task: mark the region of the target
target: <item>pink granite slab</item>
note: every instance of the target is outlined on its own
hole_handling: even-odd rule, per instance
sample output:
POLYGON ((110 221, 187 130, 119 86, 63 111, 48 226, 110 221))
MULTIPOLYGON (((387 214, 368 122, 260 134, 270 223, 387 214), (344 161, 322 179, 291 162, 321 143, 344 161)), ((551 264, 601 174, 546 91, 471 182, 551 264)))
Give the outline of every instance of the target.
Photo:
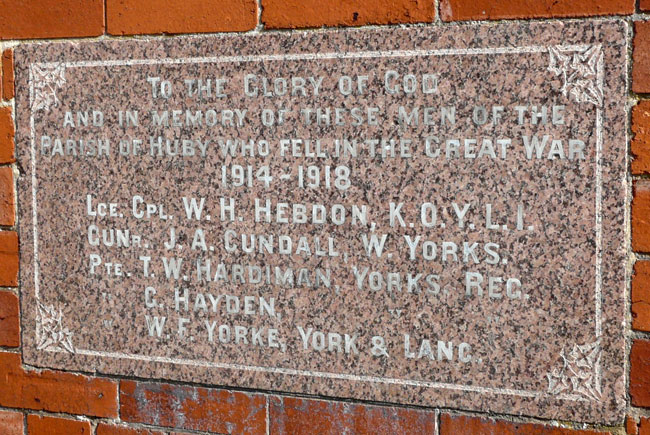
POLYGON ((35 366, 327 396, 585 421, 621 422, 625 406, 624 335, 627 237, 626 230, 626 23, 613 21, 526 23, 279 33, 165 39, 20 45, 16 50, 16 114, 20 175, 21 300, 25 362, 35 366), (254 142, 254 155, 224 155, 218 140, 254 142), (151 156, 150 137, 182 141, 180 148, 151 156), (102 230, 129 231, 127 247, 101 241, 102 230), (185 80, 211 79, 211 94, 189 95, 185 80), (331 109, 330 121, 306 123, 303 110, 331 109), (91 146, 82 152, 78 141, 108 141, 108 154, 98 157, 91 146), (336 152, 335 140, 358 140, 357 156, 336 152), (381 255, 367 255, 363 240, 387 238, 381 255), (187 217, 183 200, 203 202, 201 219, 187 217), (398 122, 400 107, 407 113, 419 107, 418 125, 398 122), (271 222, 255 218, 256 202, 273 207, 271 222), (166 277, 164 260, 182 259, 178 277, 166 277), (526 142, 547 137, 539 155, 526 156, 526 142), (319 170, 320 187, 301 186, 299 177, 319 170), (264 125, 261 115, 285 110, 282 124, 264 125), (120 125, 120 111, 138 111, 138 125, 120 125), (210 281, 197 278, 196 263, 211 261, 210 281), (169 126, 154 126, 152 111, 169 111, 169 126), (278 86, 276 95, 263 95, 263 76, 278 86), (455 122, 441 122, 441 108, 455 109, 455 122), (232 186, 232 175, 248 177, 248 166, 253 172, 244 186, 232 186), (201 114, 201 126, 186 123, 186 111, 201 114), (225 110, 247 110, 239 126, 225 110), (245 252, 241 237, 258 241, 253 252, 245 252), (313 208, 328 210, 325 222, 312 218, 313 208), (291 139, 311 139, 292 153, 291 139), (289 255, 278 251, 287 239, 294 245, 289 255), (461 226, 454 207, 467 210, 461 226), (235 203, 233 217, 220 201, 235 203), (173 228, 177 244, 165 245, 173 228), (273 241, 260 250, 260 236, 273 241), (373 146, 368 140, 398 140, 373 146), (460 140, 459 156, 453 153, 454 140, 460 140), (89 113, 87 126, 76 112, 89 113), (320 83, 317 94, 310 79, 320 83))

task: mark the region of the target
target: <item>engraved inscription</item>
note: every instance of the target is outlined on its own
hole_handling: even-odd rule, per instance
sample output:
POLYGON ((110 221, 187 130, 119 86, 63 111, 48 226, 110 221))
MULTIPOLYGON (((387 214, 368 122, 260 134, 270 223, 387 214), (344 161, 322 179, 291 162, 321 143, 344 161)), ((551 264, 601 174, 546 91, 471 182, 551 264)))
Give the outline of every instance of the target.
POLYGON ((22 174, 20 178, 23 309, 28 319, 23 332, 26 361, 36 366, 93 370, 131 376, 148 376, 315 394, 471 409, 488 401, 490 410, 589 419, 596 415, 615 419, 624 409, 621 330, 624 280, 625 132, 625 69, 613 59, 626 51, 625 28, 617 22, 533 24, 495 39, 490 26, 434 30, 425 28, 364 32, 196 38, 196 51, 172 40, 24 47, 17 51, 17 85, 30 91, 16 94, 22 174))

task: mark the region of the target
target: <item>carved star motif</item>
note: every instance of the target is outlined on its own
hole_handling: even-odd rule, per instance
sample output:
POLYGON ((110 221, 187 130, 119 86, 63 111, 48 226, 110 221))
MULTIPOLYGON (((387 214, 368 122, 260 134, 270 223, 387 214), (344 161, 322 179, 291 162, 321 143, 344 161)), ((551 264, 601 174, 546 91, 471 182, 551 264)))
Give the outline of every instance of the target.
POLYGON ((577 102, 588 102, 598 105, 602 105, 603 99, 603 83, 598 73, 603 61, 603 53, 600 45, 595 45, 590 47, 579 50, 571 47, 565 47, 561 46, 549 47, 549 53, 550 57, 548 70, 562 77, 563 84, 561 91, 564 96, 571 95, 575 98, 577 102))
POLYGON ((75 352, 71 339, 73 334, 68 329, 63 326, 62 319, 62 312, 55 310, 52 305, 47 306, 38 301, 37 331, 37 341, 38 339, 37 349, 41 350, 46 349, 63 349, 71 353, 75 352))
POLYGON ((548 389, 549 393, 555 395, 563 393, 571 393, 581 395, 591 400, 602 400, 600 364, 601 355, 600 340, 592 343, 581 345, 574 345, 573 349, 566 355, 564 348, 560 353, 563 363, 563 367, 553 369, 547 376, 549 384, 548 389))
POLYGON ((63 64, 53 65, 45 65, 33 64, 31 68, 33 88, 33 92, 31 99, 32 110, 36 111, 40 109, 47 110, 52 106, 56 106, 60 103, 56 94, 56 89, 64 85, 66 81, 65 76, 65 68, 63 64))

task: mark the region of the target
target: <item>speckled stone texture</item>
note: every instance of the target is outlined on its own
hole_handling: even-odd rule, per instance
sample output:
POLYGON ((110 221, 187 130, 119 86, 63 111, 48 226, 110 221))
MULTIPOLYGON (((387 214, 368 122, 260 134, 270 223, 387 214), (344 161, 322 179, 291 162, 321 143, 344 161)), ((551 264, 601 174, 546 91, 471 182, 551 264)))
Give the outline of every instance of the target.
POLYGON ((24 362, 37 366, 378 401, 490 411, 547 418, 605 422, 622 421, 625 401, 624 344, 623 340, 626 242, 626 23, 605 21, 355 30, 125 41, 20 45, 16 50, 16 137, 21 175, 18 181, 24 362), (243 89, 247 74, 263 77, 305 77, 305 95, 245 96, 243 89), (43 136, 66 139, 108 139, 111 153, 103 157, 53 154, 56 144, 43 148, 43 136), (345 223, 299 223, 291 215, 292 204, 316 205, 343 205, 347 211, 345 223), (309 166, 350 168, 350 183, 327 188, 324 175, 318 188, 299 188, 299 172, 309 166), (150 137, 207 142, 205 158, 195 155, 150 156, 150 137), (269 155, 224 156, 218 142, 227 138, 269 142, 269 155), (142 238, 141 246, 96 246, 93 228, 127 230, 142 238), (340 125, 305 124, 300 108, 347 108, 340 125), (282 155, 281 139, 320 139, 324 157, 299 155, 282 155), (372 156, 364 139, 413 139, 404 155, 372 156), (240 234, 274 236, 274 252, 243 252, 240 234), (222 184, 222 166, 231 176, 234 165, 254 168, 250 188, 222 184), (153 126, 151 110, 181 110, 181 126, 153 126), (216 111, 218 125, 186 126, 185 111, 216 111), (212 94, 199 98, 186 92, 184 79, 212 79, 212 94), (355 139, 361 144, 357 157, 335 154, 335 139, 355 139), (154 98, 147 77, 160 77, 173 85, 171 96, 154 98), (549 136, 540 157, 527 158, 525 138, 549 136), (188 219, 182 198, 205 198, 200 219, 188 219), (77 111, 102 111, 103 125, 78 126, 77 111), (255 200, 273 203, 273 222, 255 221, 255 200), (263 109, 286 110, 282 125, 264 126, 260 120, 263 109), (242 126, 221 125, 224 109, 248 111, 242 126), (364 240, 387 235, 382 255, 366 255, 364 240), (420 109, 418 126, 398 122, 399 107, 420 109), (143 140, 139 154, 120 155, 120 140, 143 140), (270 269, 270 282, 250 282, 248 266, 270 269), (164 260, 182 258, 178 278, 165 278, 164 260), (139 111, 139 126, 119 125, 119 111, 139 111), (137 217, 146 207, 138 197, 174 218, 137 217), (430 94, 422 91, 422 76, 435 73, 439 85, 430 94), (295 271, 293 286, 276 281, 275 269, 295 271), (344 96, 336 83, 343 74, 354 79, 351 94, 344 96), (198 280, 196 261, 212 265, 210 281, 198 280), (291 255, 277 253, 280 235, 294 240, 291 255), (99 203, 116 203, 114 216, 94 216, 99 203), (367 208, 367 221, 352 221, 352 205, 367 208), (441 122, 440 109, 453 106, 456 122, 441 122), (268 188, 255 174, 264 165, 273 178, 268 188), (106 263, 122 263, 123 277, 107 273, 106 263), (393 94, 383 85, 387 73, 401 88, 393 94), (454 139, 461 140, 460 156, 445 154, 454 139), (280 222, 275 206, 287 202, 286 223, 280 222), (377 123, 368 125, 366 107, 376 107, 377 123), (214 280, 219 262, 225 265, 227 280, 214 280), (219 199, 234 200, 234 220, 219 199), (323 77, 317 96, 308 77, 323 77), (331 275, 331 282, 315 282, 316 271, 331 275), (533 108, 547 111, 546 119, 530 117, 533 108), (216 96, 217 78, 224 78, 223 97, 216 96), (233 275, 233 263, 243 265, 243 278, 233 275), (166 245, 172 227, 176 233, 176 246, 166 245), (153 318, 165 319, 158 338, 153 318), (419 237, 413 259, 407 243, 419 237), (480 275, 481 289, 465 286, 480 275), (424 125, 425 107, 431 107, 431 123, 424 125), (91 273, 92 254, 103 263, 91 273), (367 76, 367 86, 357 87, 358 75, 367 76), (304 344, 298 327, 311 332, 304 344), (354 126, 352 108, 364 122, 354 126), (66 112, 72 113, 74 127, 64 121, 66 112), (260 310, 260 297, 274 306, 260 310), (297 248, 302 236, 310 250, 297 248))

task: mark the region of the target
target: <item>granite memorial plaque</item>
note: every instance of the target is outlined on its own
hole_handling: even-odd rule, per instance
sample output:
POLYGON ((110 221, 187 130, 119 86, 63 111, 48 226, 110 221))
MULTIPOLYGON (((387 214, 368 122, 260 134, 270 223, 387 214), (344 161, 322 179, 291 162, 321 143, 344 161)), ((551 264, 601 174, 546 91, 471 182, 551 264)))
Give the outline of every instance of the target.
POLYGON ((528 23, 303 32, 22 45, 16 49, 16 120, 21 173, 19 184, 24 362, 34 366, 245 387, 328 396, 591 421, 614 421, 622 418, 625 404, 624 335, 627 236, 626 227, 626 23, 612 21, 528 23))

